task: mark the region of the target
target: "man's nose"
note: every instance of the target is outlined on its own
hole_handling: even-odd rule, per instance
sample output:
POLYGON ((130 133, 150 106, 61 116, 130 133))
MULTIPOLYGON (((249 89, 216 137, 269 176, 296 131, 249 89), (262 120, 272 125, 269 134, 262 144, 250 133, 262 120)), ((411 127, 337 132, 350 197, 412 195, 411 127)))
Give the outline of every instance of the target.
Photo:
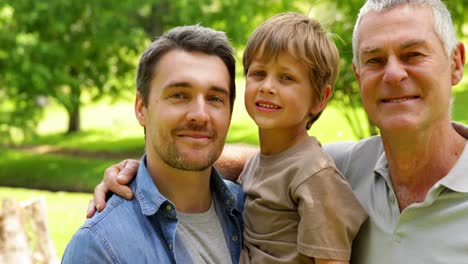
POLYGON ((192 102, 187 110, 188 110, 187 115, 187 121, 192 122, 194 122, 200 124, 206 123, 209 119, 208 106, 205 100, 202 96, 200 96, 195 99, 192 102))
POLYGON ((383 81, 391 85, 392 86, 396 86, 400 85, 402 81, 406 79, 408 75, 403 63, 398 59, 393 57, 390 57, 387 62, 385 66, 384 72, 383 81))

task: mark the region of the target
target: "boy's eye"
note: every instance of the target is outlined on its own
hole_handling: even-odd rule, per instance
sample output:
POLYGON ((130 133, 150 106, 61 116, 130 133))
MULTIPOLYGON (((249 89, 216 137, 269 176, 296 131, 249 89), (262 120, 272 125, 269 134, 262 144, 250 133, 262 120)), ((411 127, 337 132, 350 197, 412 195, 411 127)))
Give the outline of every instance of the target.
POLYGON ((252 71, 251 75, 253 76, 260 77, 264 77, 266 75, 264 71, 252 71))
POLYGON ((280 79, 283 80, 293 80, 293 78, 289 75, 284 74, 280 76, 280 79))

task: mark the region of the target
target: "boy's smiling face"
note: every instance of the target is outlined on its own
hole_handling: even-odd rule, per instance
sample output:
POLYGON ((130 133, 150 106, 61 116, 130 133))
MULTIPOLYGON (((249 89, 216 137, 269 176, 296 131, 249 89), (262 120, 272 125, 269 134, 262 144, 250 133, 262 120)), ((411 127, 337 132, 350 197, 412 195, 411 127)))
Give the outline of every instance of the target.
MULTIPOLYGON (((262 60, 262 56, 256 56, 253 60, 246 75, 245 105, 248 112, 259 128, 265 130, 272 129, 276 130, 283 129, 291 130, 291 132, 305 130, 310 113, 315 114, 320 111, 318 104, 319 100, 314 95, 310 74, 307 67, 294 57, 286 52, 283 52, 267 61, 262 60)), ((257 54, 263 54, 262 49, 257 54)))

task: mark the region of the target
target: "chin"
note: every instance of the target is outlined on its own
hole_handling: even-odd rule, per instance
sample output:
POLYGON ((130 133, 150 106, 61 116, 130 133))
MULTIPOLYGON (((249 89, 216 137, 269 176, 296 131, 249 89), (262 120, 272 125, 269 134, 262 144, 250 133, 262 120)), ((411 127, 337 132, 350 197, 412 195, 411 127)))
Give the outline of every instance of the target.
POLYGON ((414 131, 416 131, 421 127, 419 123, 413 122, 409 120, 394 120, 390 121, 386 121, 376 126, 380 129, 381 133, 410 133, 414 131))

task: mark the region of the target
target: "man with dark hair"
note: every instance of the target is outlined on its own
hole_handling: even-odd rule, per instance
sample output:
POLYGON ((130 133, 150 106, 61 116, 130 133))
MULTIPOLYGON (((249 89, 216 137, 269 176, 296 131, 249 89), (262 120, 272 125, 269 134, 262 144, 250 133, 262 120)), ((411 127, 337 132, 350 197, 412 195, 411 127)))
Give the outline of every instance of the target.
POLYGON ((186 26, 174 28, 150 44, 140 59, 137 76, 137 91, 135 105, 136 118, 145 131, 146 154, 142 158, 136 178, 129 184, 137 199, 129 201, 115 194, 109 201, 106 209, 87 220, 70 241, 62 258, 65 263, 238 263, 241 245, 243 193, 239 186, 231 182, 225 182, 212 165, 221 154, 230 122, 235 95, 235 62, 232 49, 224 33, 199 26, 186 26))

